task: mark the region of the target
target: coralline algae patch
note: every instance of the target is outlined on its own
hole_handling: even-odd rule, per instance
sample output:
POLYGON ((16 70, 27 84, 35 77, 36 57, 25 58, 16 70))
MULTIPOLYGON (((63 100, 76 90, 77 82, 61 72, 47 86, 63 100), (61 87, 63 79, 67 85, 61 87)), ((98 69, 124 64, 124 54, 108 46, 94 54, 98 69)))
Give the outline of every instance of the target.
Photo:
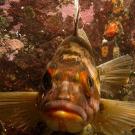
MULTIPOLYGON (((61 6, 59 6, 55 9, 57 9, 57 12, 48 12, 47 15, 55 16, 57 13, 61 13, 62 15, 63 21, 65 21, 68 16, 73 17, 74 17, 74 5, 70 3, 69 4, 65 4, 61 6)), ((94 12, 93 3, 89 8, 81 10, 80 11, 80 17, 84 25, 86 24, 90 25, 91 23, 94 19, 94 12)))

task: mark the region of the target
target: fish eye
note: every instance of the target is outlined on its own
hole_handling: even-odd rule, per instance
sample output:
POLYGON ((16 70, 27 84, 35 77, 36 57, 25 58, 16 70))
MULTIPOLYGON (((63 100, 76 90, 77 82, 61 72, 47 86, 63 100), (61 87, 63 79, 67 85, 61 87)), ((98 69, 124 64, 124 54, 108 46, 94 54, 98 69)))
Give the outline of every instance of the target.
POLYGON ((90 88, 93 86, 93 81, 91 77, 88 77, 88 84, 90 88))
POLYGON ((45 72, 42 82, 43 80, 43 85, 46 90, 50 90, 52 87, 52 79, 51 75, 47 69, 46 74, 45 72))

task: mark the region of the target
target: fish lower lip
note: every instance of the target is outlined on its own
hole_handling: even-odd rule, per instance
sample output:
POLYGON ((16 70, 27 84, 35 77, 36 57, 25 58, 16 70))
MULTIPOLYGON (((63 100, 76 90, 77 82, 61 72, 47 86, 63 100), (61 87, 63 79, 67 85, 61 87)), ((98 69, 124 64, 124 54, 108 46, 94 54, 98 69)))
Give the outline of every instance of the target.
POLYGON ((85 110, 81 107, 72 103, 68 101, 62 100, 58 100, 54 101, 51 101, 46 103, 44 107, 44 112, 48 112, 52 110, 57 110, 55 111, 60 110, 61 110, 69 112, 72 112, 78 114, 85 122, 87 120, 87 116, 85 110))

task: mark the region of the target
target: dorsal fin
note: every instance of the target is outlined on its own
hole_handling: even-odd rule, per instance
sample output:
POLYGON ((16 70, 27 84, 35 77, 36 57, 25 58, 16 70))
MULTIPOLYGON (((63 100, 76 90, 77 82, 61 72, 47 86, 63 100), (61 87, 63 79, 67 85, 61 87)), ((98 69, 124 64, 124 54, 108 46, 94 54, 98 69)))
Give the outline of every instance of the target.
POLYGON ((73 35, 76 36, 78 36, 78 29, 79 15, 79 0, 74 0, 75 11, 74 16, 74 31, 73 35))

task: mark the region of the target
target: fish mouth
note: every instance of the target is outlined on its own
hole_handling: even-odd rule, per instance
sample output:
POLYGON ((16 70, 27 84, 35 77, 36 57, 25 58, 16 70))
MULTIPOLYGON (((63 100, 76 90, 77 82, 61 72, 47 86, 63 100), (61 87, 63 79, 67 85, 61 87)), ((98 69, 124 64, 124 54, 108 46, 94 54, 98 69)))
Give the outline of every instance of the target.
POLYGON ((55 117, 65 118, 72 119, 79 119, 83 121, 86 121, 87 119, 87 115, 84 109, 80 106, 74 104, 68 101, 62 100, 58 100, 54 101, 51 101, 46 103, 44 107, 44 113, 48 115, 46 116, 55 117))

